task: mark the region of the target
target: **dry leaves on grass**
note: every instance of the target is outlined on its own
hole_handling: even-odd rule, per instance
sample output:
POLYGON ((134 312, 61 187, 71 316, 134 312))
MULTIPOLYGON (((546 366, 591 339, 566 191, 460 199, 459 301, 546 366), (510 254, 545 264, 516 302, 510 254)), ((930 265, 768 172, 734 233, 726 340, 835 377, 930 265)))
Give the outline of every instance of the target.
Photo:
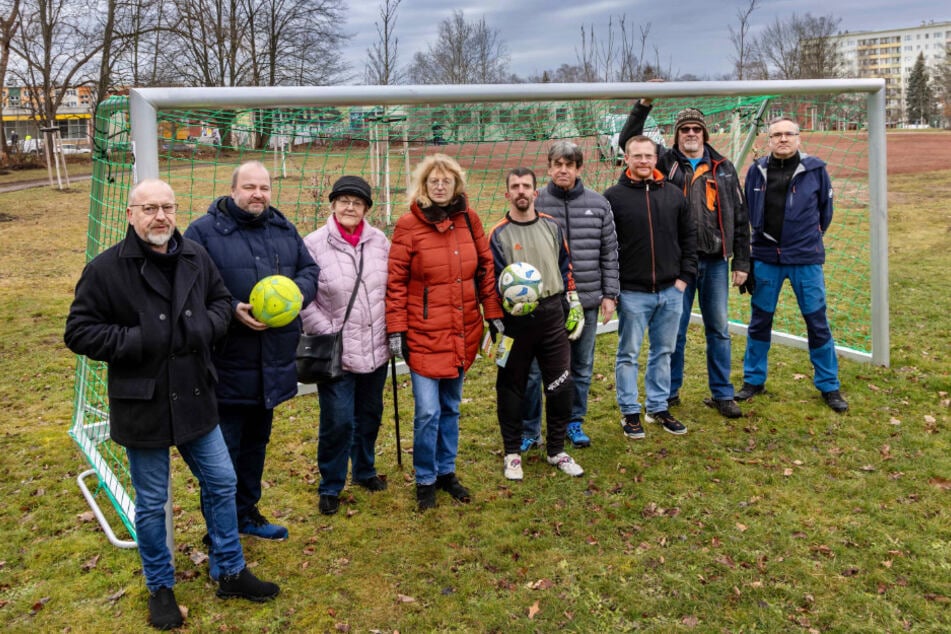
POLYGON ((935 476, 928 480, 929 484, 938 488, 942 490, 947 490, 951 489, 951 480, 935 476))
POLYGON ((525 587, 531 590, 546 590, 555 586, 554 582, 546 578, 543 578, 533 582, 528 582, 525 587))
POLYGON ((535 601, 529 608, 528 613, 528 618, 533 619, 540 611, 539 601, 535 601))
POLYGON ((100 558, 99 553, 88 560, 80 567, 83 572, 88 572, 91 570, 95 569, 97 565, 100 558))

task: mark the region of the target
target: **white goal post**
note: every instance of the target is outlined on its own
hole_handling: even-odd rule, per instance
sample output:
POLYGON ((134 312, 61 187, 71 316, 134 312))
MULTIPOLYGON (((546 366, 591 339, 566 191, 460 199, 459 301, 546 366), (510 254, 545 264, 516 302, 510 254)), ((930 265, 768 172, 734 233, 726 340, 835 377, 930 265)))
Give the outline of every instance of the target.
MULTIPOLYGON (((129 101, 132 149, 135 160, 134 181, 159 176, 159 143, 157 114, 160 110, 198 108, 239 109, 255 107, 334 106, 350 105, 363 106, 484 102, 539 102, 563 100, 651 98, 768 95, 784 96, 852 93, 866 95, 870 250, 871 353, 838 346, 837 351, 841 356, 882 366, 889 365, 888 265, 887 232, 887 174, 885 124, 885 83, 883 79, 831 79, 825 80, 751 81, 640 83, 524 84, 413 86, 251 87, 189 88, 139 88, 130 90, 129 101)), ((804 337, 774 332, 774 342, 806 348, 804 337)), ((745 336, 746 326, 732 323, 730 329, 745 336)))

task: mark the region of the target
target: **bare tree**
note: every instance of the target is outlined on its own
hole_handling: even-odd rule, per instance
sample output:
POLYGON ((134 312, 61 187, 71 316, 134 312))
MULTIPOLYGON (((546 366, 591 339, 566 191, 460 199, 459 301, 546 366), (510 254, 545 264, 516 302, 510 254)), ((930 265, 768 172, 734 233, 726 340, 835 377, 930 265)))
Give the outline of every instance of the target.
POLYGON ((399 39, 394 35, 397 19, 397 13, 401 0, 384 0, 379 9, 380 22, 374 22, 378 35, 378 40, 371 49, 367 50, 368 61, 365 69, 365 80, 368 85, 391 85, 403 83, 404 73, 399 68, 398 62, 399 56, 399 39))
POLYGON ((815 17, 808 13, 802 16, 795 14, 784 20, 777 17, 765 30, 757 41, 757 48, 769 70, 769 77, 777 79, 831 78, 839 75, 841 67, 841 61, 836 43, 833 39, 841 20, 832 16, 815 17))
POLYGON ((158 63, 171 63, 185 85, 221 86, 235 86, 249 83, 251 61, 248 54, 247 35, 248 17, 244 11, 241 0, 173 0, 170 4, 175 13, 168 16, 170 36, 165 38, 162 54, 174 56, 158 63))
POLYGON ((410 80, 420 84, 453 84, 498 83, 508 78, 508 58, 505 45, 500 39, 497 30, 488 28, 483 18, 478 23, 466 22, 463 11, 455 10, 452 15, 439 23, 436 44, 428 44, 426 52, 415 52, 409 71, 410 80))
POLYGON ((801 78, 834 78, 840 76, 842 72, 842 60, 838 45, 834 37, 839 30, 841 19, 831 15, 815 17, 807 13, 800 24, 801 59, 800 63, 801 73, 801 78))
POLYGON ((759 62, 754 39, 750 36, 751 20, 751 15, 758 7, 758 0, 750 0, 746 8, 737 9, 736 15, 738 23, 736 29, 732 25, 728 27, 734 50, 733 62, 735 75, 737 80, 752 79, 765 79, 759 73, 761 66, 759 62))
POLYGON ((342 0, 242 0, 242 14, 247 17, 246 42, 250 64, 250 84, 270 86, 292 84, 325 85, 344 80, 348 66, 338 52, 348 38, 340 28, 344 19, 344 8, 342 0))
MULTIPOLYGON (((19 26, 20 0, 4 0, 0 5, 0 87, 6 86, 6 75, 10 57, 11 47, 19 26)), ((4 126, 0 125, 0 151, 5 151, 7 146, 6 131, 4 126)), ((0 99, 0 123, 2 122, 3 103, 0 99)))
POLYGON ((506 46, 500 38, 498 30, 488 28, 484 16, 474 27, 472 35, 472 42, 475 65, 474 69, 475 77, 475 83, 487 84, 496 83, 503 81, 507 72, 508 56, 506 46))
POLYGON ((24 0, 21 5, 22 21, 18 36, 11 45, 11 49, 22 61, 20 68, 14 73, 31 92, 31 96, 24 105, 32 109, 37 120, 46 125, 54 125, 58 111, 66 96, 66 89, 95 83, 98 69, 94 63, 103 48, 102 25, 88 17, 96 14, 97 4, 94 0, 24 0))
POLYGON ((653 65, 647 62, 646 57, 651 27, 650 23, 640 25, 638 37, 628 31, 626 15, 609 18, 606 32, 599 37, 593 25, 581 26, 581 48, 576 50, 577 64, 582 76, 581 81, 592 82, 629 82, 644 81, 653 77, 665 76, 660 70, 659 50, 654 46, 655 55, 658 61, 653 65))

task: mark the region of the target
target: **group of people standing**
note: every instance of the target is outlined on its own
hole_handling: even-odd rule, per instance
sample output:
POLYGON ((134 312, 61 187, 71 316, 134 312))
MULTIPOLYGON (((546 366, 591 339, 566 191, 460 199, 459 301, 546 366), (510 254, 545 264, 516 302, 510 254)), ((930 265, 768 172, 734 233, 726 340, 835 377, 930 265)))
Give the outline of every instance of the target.
POLYGON ((585 471, 564 449, 591 446, 584 428, 598 321, 619 320, 615 373, 622 433, 643 439, 637 360, 645 332, 650 346, 645 377, 645 419, 676 435, 687 429, 670 411, 680 404, 686 331, 694 299, 698 296, 707 340, 708 404, 727 418, 742 416, 737 402, 764 392, 773 311, 784 279, 790 280, 807 324, 816 386, 835 412, 848 409, 839 389, 834 344, 825 315, 822 236, 832 219, 832 189, 822 161, 799 151, 799 127, 789 118, 774 119, 767 128, 771 154, 752 165, 743 189, 734 166, 711 147, 703 113, 690 107, 677 115, 673 146, 667 150, 641 134, 651 102, 637 101, 620 136, 627 168, 603 196, 583 185, 583 151, 571 141, 554 142, 548 153, 548 183, 540 188, 534 171, 520 166, 504 176, 508 213, 487 232, 466 196, 466 175, 457 161, 441 153, 425 157, 413 172, 409 211, 396 222, 391 241, 366 219, 373 204, 371 186, 359 176, 341 176, 329 192, 331 214, 324 226, 305 237, 271 203, 271 179, 264 165, 252 160, 234 169, 230 195, 220 197, 181 234, 176 227, 176 197, 168 183, 152 179, 139 182, 129 194, 127 237, 92 260, 82 272, 66 324, 65 342, 72 351, 109 363, 110 436, 126 449, 135 496, 135 527, 149 599, 150 624, 162 630, 178 627, 184 622, 172 590, 175 580, 165 521, 170 446, 175 445, 200 484, 211 577, 219 583, 217 595, 265 602, 280 593, 277 585, 257 579, 245 566, 239 535, 282 541, 289 530, 267 519, 259 509, 266 452, 276 405, 296 395, 295 351, 299 334, 343 333, 343 379, 319 384, 318 512, 336 514, 349 470, 353 483, 375 493, 388 488, 375 466, 375 446, 382 418, 387 365, 392 357, 402 357, 409 368, 415 404, 413 448, 417 509, 433 509, 439 491, 464 504, 474 497, 455 474, 464 376, 476 358, 484 332, 512 339, 497 372, 497 413, 504 451, 503 474, 509 480, 523 480, 522 453, 541 445, 540 420, 544 400, 547 464, 573 477, 585 471), (300 322, 273 329, 254 318, 247 298, 257 280, 276 273, 294 279, 304 296, 300 322), (504 312, 495 281, 507 264, 528 262, 541 274, 543 291, 534 312, 517 316, 504 312), (742 390, 733 392, 726 298, 731 284, 753 293, 742 390))

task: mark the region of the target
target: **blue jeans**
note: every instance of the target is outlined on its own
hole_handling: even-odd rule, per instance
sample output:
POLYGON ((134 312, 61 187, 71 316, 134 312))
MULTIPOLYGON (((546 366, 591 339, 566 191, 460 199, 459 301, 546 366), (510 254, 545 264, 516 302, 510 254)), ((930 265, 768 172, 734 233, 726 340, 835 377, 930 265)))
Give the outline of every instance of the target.
POLYGON ((638 390, 638 359, 645 329, 649 337, 649 352, 645 376, 646 412, 653 413, 668 410, 667 400, 670 390, 670 357, 675 347, 677 331, 683 307, 683 293, 673 285, 657 293, 621 291, 618 307, 618 327, 619 337, 615 371, 617 400, 622 414, 641 413, 638 390))
POLYGON ((365 374, 345 373, 341 380, 317 385, 320 410, 317 458, 321 479, 318 489, 319 494, 339 496, 346 483, 348 463, 352 464, 353 480, 366 480, 376 475, 375 462, 375 445, 380 427, 383 410, 383 392, 386 382, 388 365, 384 364, 374 371, 365 374))
MULTIPOLYGON (((178 451, 199 483, 201 500, 208 534, 211 540, 217 570, 211 570, 212 577, 237 574, 246 566, 238 534, 235 500, 236 480, 232 464, 219 427, 215 427, 210 433, 177 447, 178 451)), ((140 449, 126 447, 129 469, 135 493, 135 526, 139 552, 147 588, 152 592, 163 586, 173 588, 175 579, 172 553, 168 551, 165 510, 168 494, 170 465, 168 448, 140 449)))
POLYGON ((236 507, 239 523, 255 508, 261 497, 262 491, 262 480, 267 446, 271 433, 273 418, 273 410, 260 405, 235 405, 218 403, 221 432, 228 449, 237 479, 236 500, 236 507))
POLYGON ((411 378, 415 403, 413 455, 416 483, 420 485, 434 484, 438 476, 454 473, 459 437, 459 406, 461 402, 464 374, 460 369, 458 377, 450 379, 434 379, 423 376, 411 371, 411 378))
MULTIPOLYGON (((581 335, 577 340, 571 342, 571 373, 574 383, 574 388, 571 417, 571 422, 583 422, 586 416, 588 407, 588 398, 593 370, 599 307, 584 310, 585 325, 581 335)), ((541 399, 542 387, 542 377, 537 362, 533 362, 530 370, 523 403, 523 437, 540 438, 542 407, 541 399)))
POLYGON ((712 259, 700 257, 698 263, 698 273, 695 282, 689 284, 685 290, 683 307, 675 349, 671 357, 670 396, 678 394, 684 379, 684 355, 688 329, 695 295, 697 296, 705 330, 708 383, 712 397, 717 400, 733 400, 734 388, 730 378, 731 366, 731 346, 728 316, 728 295, 730 287, 730 274, 728 261, 724 259, 712 259))
POLYGON ((755 289, 751 298, 751 316, 744 359, 744 382, 759 386, 764 385, 766 380, 773 318, 783 282, 789 280, 806 324, 809 354, 814 370, 814 385, 821 393, 839 389, 838 368, 835 346, 827 318, 824 282, 822 265, 778 265, 754 260, 755 289))

